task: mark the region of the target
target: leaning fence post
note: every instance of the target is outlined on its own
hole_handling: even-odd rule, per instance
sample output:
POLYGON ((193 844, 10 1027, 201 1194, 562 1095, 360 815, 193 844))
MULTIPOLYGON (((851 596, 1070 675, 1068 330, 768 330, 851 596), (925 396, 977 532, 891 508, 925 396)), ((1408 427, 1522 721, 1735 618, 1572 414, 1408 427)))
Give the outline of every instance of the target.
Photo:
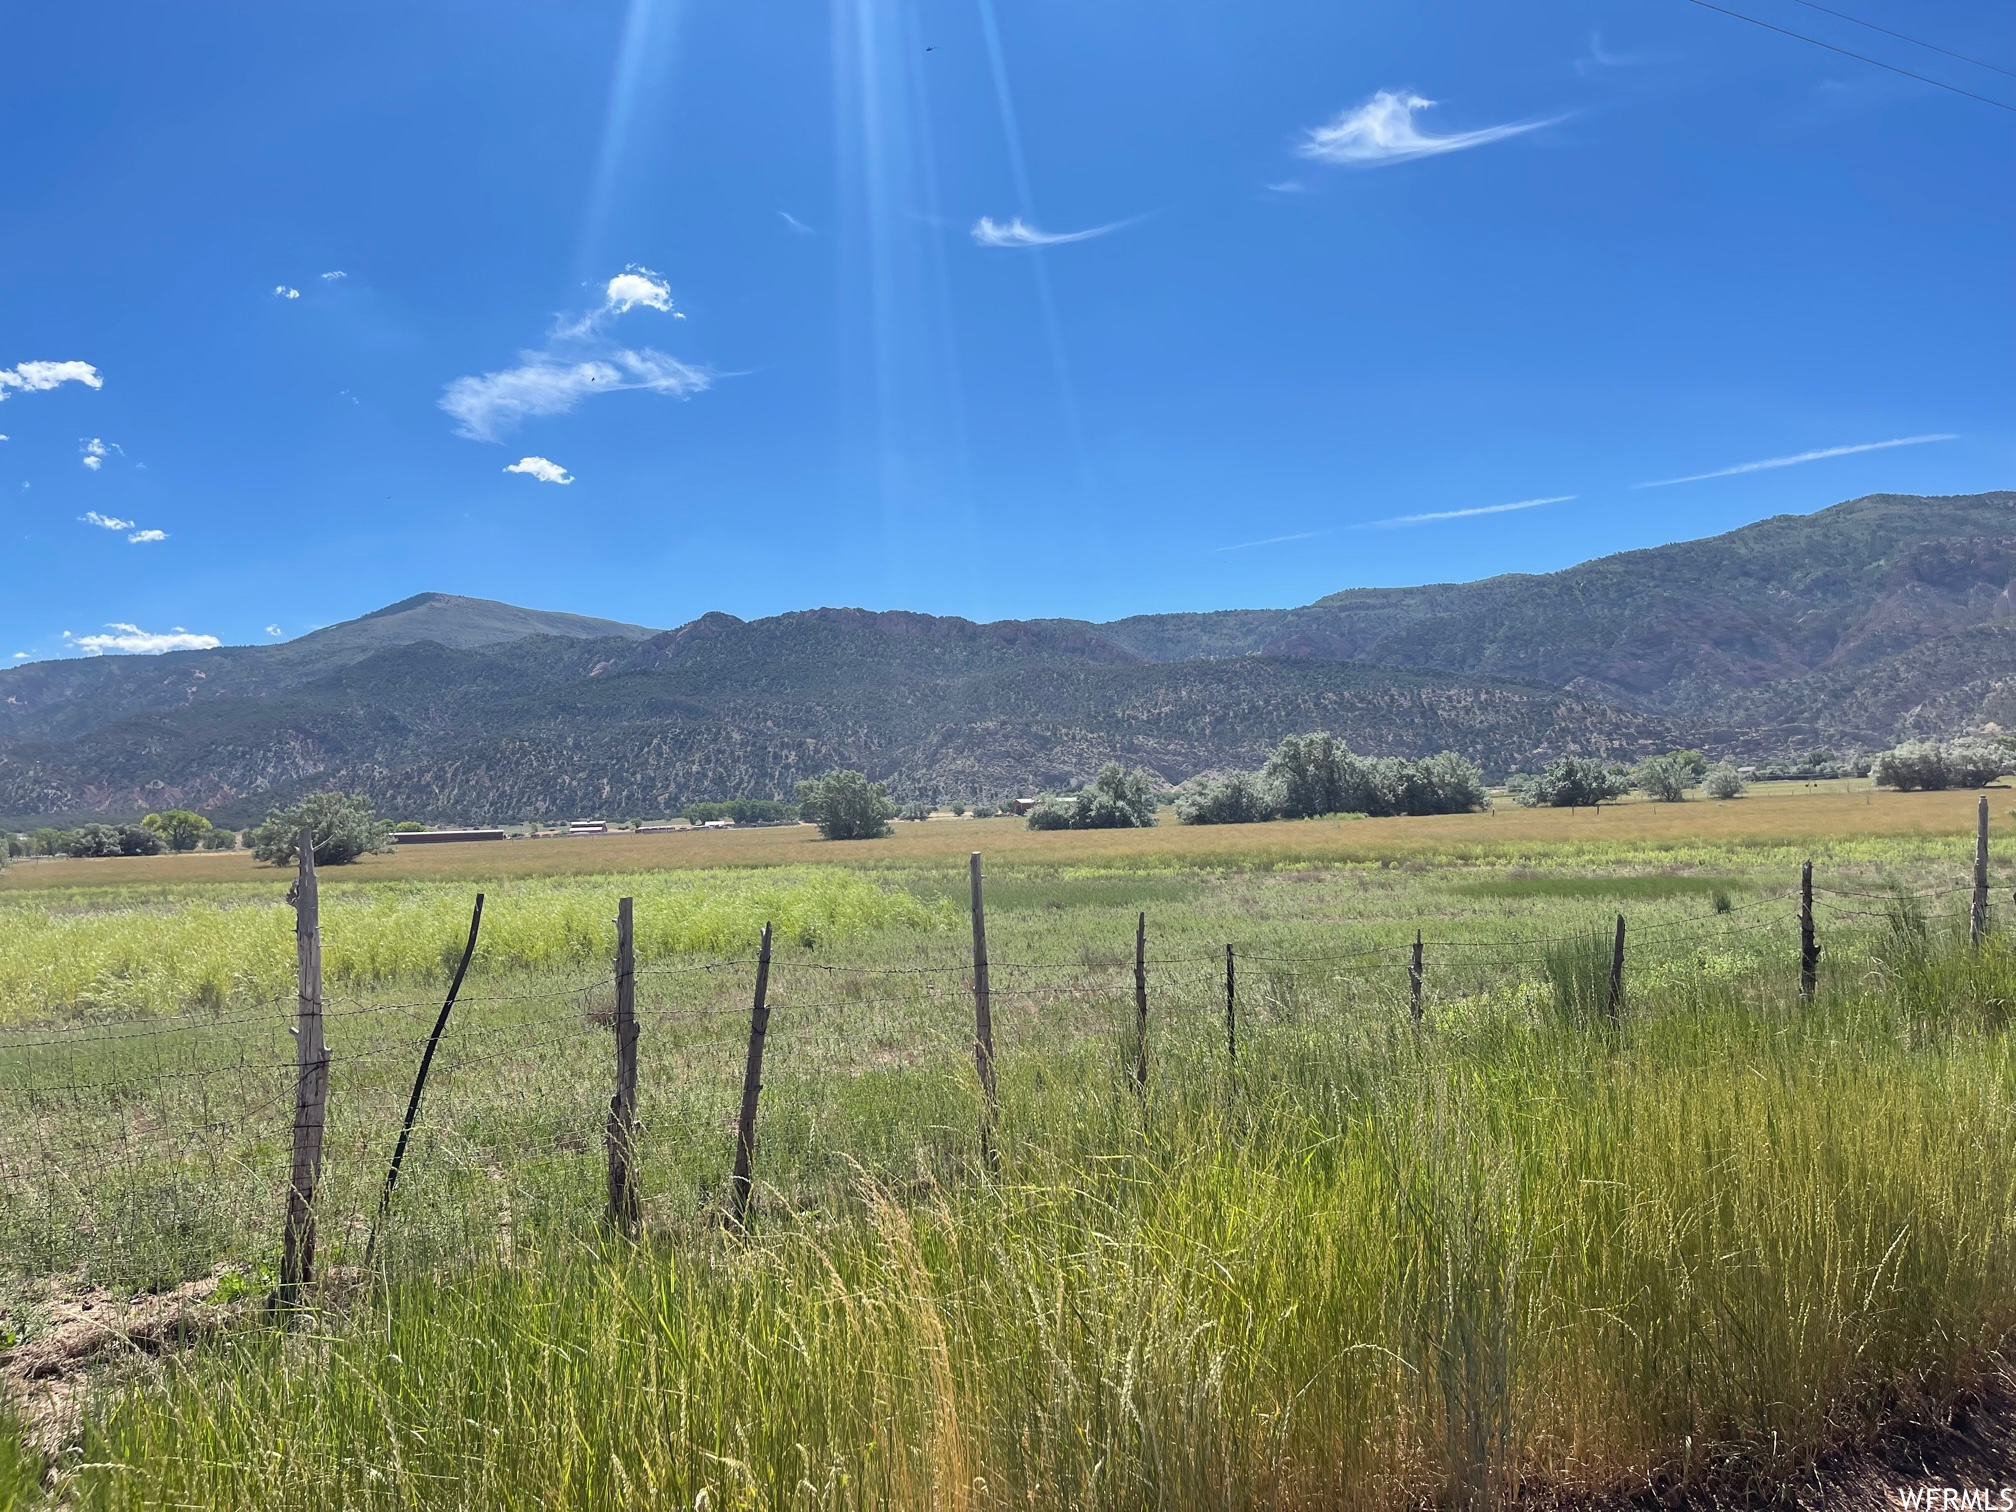
POLYGON ((318 895, 312 830, 305 828, 297 835, 298 873, 289 898, 297 912, 297 1078, 289 1191, 278 1297, 282 1305, 293 1305, 302 1287, 312 1280, 315 1243, 314 1197, 320 1169, 326 1113, 329 1064, 324 1042, 322 969, 318 895))
POLYGON ((1978 807, 1973 879, 1973 897, 1970 918, 1970 939, 1973 947, 1979 949, 1984 942, 1988 923, 1988 857, 1989 801, 1985 794, 1980 798, 1978 807))
POLYGON ((1620 913, 1616 918, 1615 932, 1606 1012, 1614 1023, 1620 1019, 1622 1005, 1626 931, 1625 917, 1620 913))
POLYGON ((983 1157, 991 1167, 996 1159, 993 1141, 993 1131, 998 1109, 993 1038, 991 1023, 991 1000, 984 909, 981 853, 973 852, 969 860, 975 1021, 975 1058, 984 1097, 981 1137, 983 1157))
POLYGON ((608 1218, 619 1230, 631 1230, 640 1216, 634 1157, 638 1030, 635 1011, 634 899, 621 898, 618 905, 616 953, 614 965, 615 1005, 614 1024, 617 1058, 616 1088, 611 1100, 607 1134, 608 1172, 608 1218))
POLYGON ((1137 1092, 1145 1094, 1148 1077, 1147 1050, 1148 1003, 1147 993, 1145 911, 1138 914, 1134 974, 1137 1041, 1135 1079, 1137 1092))
POLYGON ((765 1043, 770 1012, 766 998, 771 959, 772 926, 767 922, 762 930, 737 1133, 736 1152, 732 1182, 733 1224, 738 1231, 747 1231, 752 1188, 751 1168, 765 1043))
POLYGON ((386 1220, 432 1062, 471 961, 479 936, 485 895, 479 891, 476 896, 465 948, 422 1056, 400 1132, 381 1192, 381 1198, 367 1243, 365 1266, 368 1270, 373 1261, 380 1227, 386 1220))
POLYGON ((1228 1060, 1236 1062, 1235 965, 1233 944, 1228 943, 1225 948, 1225 1017, 1228 1053, 1228 1060))
POLYGON ((1817 989, 1817 967, 1821 952, 1816 936, 1813 902, 1813 862, 1809 859, 1802 864, 1800 929, 1801 934, 1800 993, 1803 1000, 1811 1001, 1817 989))
POLYGON ((1423 1006, 1424 948, 1421 932, 1417 928, 1417 937, 1413 943, 1409 969, 1410 1012, 1413 1023, 1418 1026, 1423 1020, 1423 1006))

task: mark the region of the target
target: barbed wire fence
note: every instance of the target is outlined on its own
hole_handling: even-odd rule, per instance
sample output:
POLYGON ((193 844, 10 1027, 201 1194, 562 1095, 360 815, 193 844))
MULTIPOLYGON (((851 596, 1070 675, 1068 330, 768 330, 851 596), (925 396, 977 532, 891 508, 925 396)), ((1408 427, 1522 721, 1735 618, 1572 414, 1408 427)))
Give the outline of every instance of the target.
MULTIPOLYGON (((1016 1111, 999 1073, 1045 1062, 1147 1096, 1162 1076, 1185 1077, 1209 1062, 1240 1069, 1273 1031, 1336 1032, 1348 1022, 1420 1034, 1459 1004, 1530 989, 1598 1021, 1623 1016, 1634 976, 1655 968, 1687 970, 1708 951, 1748 950, 1768 960, 1782 937, 1787 977, 1811 1001, 1823 948, 1839 939, 1921 929, 1938 904, 1965 898, 1971 943, 1986 939, 1988 867, 1985 801, 1969 879, 1914 888, 1816 884, 1808 863, 1791 898, 1722 899, 1703 917, 1493 938, 1421 928, 1410 938, 1324 950, 1200 940, 1192 927, 1163 942, 1146 912, 1128 917, 1111 950, 1081 948, 1073 960, 989 959, 979 855, 971 860, 973 947, 898 963, 847 964, 769 950, 747 955, 636 964, 631 904, 619 907, 612 968, 383 1002, 323 991, 310 845, 294 888, 302 969, 296 994, 146 1021, 0 1031, 0 1269, 146 1289, 255 1256, 249 1267, 285 1301, 322 1276, 408 1271, 495 1247, 508 1255, 527 1232, 594 1216, 618 1231, 749 1223, 752 1191, 779 1206, 816 1202, 826 1182, 865 1169, 940 1182, 986 1176, 1016 1111)), ((465 961, 482 954, 475 923, 465 961)))

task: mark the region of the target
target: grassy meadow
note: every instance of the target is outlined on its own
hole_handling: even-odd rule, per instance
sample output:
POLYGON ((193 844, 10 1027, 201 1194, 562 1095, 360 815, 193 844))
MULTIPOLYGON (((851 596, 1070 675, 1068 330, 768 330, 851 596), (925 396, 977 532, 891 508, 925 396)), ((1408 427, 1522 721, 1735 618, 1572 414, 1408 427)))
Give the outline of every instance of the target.
POLYGON ((0 878, 0 1334, 20 1360, 57 1337, 66 1299, 189 1296, 183 1348, 108 1350, 42 1377, 1 1368, 22 1432, 0 1432, 0 1490, 82 1507, 1331 1508, 1462 1505, 1662 1487, 1765 1494, 1794 1482, 1817 1451, 1874 1434, 1962 1393, 2016 1332, 2016 953, 1964 933, 1974 795, 1810 790, 1726 802, 1106 834, 1034 833, 1004 820, 903 824, 889 841, 827 846, 798 829, 427 848, 326 875, 332 1084, 320 1214, 322 1283, 303 1315, 262 1312, 277 1257, 292 1090, 288 879, 233 855, 19 866, 0 878), (622 1238, 602 1223, 614 903, 637 899, 642 1230, 622 1238), (747 1030, 756 928, 778 926, 750 1233, 721 1223, 747 1030), (396 1200, 365 1268, 383 1169, 477 889, 487 893, 484 941, 438 1058, 396 1200), (986 1159, 973 1049, 964 855, 985 852, 1000 1102, 986 1159), (1797 867, 1813 858, 1824 956, 1815 999, 1797 996, 1797 867), (1148 915, 1146 1086, 1138 1085, 1132 938, 1148 915), (1623 1011, 1606 1013, 1611 928, 1629 924, 1623 1011), (1421 1024, 1410 1017, 1408 955, 1424 939, 1421 1024), (1235 953, 1233 1056, 1226 1021, 1225 946, 1235 953))

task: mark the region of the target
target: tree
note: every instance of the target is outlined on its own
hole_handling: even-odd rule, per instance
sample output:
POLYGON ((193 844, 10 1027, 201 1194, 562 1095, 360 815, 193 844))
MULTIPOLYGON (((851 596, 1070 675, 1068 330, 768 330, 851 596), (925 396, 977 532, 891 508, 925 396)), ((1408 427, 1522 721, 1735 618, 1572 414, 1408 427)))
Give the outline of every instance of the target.
POLYGON ((257 860, 277 866, 297 861, 297 837, 302 829, 311 830, 314 859, 318 866, 350 864, 363 855, 388 849, 389 826, 378 819, 366 796, 327 791, 311 793, 291 809, 270 809, 265 821, 247 833, 250 846, 257 860))
POLYGON ((1526 807, 1567 807, 1598 806, 1629 791, 1629 778, 1620 770, 1607 767, 1597 758, 1565 756, 1551 762, 1539 775, 1528 778, 1514 789, 1515 801, 1526 807))
POLYGON ((147 814, 141 823, 160 837, 169 851, 184 852, 198 849, 213 827, 207 818, 188 810, 173 809, 166 811, 147 814))
POLYGON ((902 805, 897 817, 906 821, 928 821, 935 811, 931 803, 919 800, 902 805))
POLYGON ((1278 794, 1278 813, 1285 818, 1307 818, 1354 809, 1363 813, 1364 809, 1347 801, 1345 790, 1345 772, 1339 762, 1352 760, 1350 751, 1329 732, 1317 732, 1285 738, 1268 757, 1262 776, 1269 789, 1278 794))
POLYGON ((1278 811, 1278 797, 1262 776, 1242 771, 1200 775, 1181 785, 1176 792, 1175 809, 1179 823, 1190 825, 1251 823, 1272 819, 1278 811))
POLYGON ((165 847, 161 838, 151 830, 139 824, 119 825, 91 823, 66 833, 60 845, 64 854, 80 859, 151 855, 160 853, 165 847))
POLYGON ((880 838, 892 832, 889 821, 897 815, 896 805, 890 800, 883 784, 870 782, 864 773, 842 770, 796 785, 800 818, 817 824, 824 838, 834 840, 880 838))
POLYGON ((1707 795, 1712 799, 1725 800, 1739 797, 1745 792, 1747 785, 1738 770, 1731 763, 1723 762, 1711 767, 1704 776, 1702 785, 1707 795))
POLYGON ((1694 753, 1674 752, 1648 758, 1633 768, 1632 776, 1637 787, 1656 802, 1682 802, 1689 787, 1694 786, 1702 775, 1695 772, 1686 757, 1694 753))
POLYGON ((1481 767, 1454 752, 1446 750, 1414 762, 1400 762, 1398 805, 1392 812, 1413 815, 1468 813, 1488 806, 1488 796, 1481 767))

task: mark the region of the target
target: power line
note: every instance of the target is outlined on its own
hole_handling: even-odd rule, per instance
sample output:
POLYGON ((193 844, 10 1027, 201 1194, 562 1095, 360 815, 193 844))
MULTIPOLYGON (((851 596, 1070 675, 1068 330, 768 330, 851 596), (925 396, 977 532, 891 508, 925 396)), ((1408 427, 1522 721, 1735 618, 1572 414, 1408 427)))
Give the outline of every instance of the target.
POLYGON ((2016 78, 2016 71, 1904 34, 1817 3, 1817 0, 1796 0, 1802 5, 1849 22, 1974 65, 2016 78))
POLYGON ((1959 87, 1821 40, 1727 8, 1707 0, 1688 0, 1693 4, 1886 70, 1975 100, 2016 114, 2016 106, 1959 87))

